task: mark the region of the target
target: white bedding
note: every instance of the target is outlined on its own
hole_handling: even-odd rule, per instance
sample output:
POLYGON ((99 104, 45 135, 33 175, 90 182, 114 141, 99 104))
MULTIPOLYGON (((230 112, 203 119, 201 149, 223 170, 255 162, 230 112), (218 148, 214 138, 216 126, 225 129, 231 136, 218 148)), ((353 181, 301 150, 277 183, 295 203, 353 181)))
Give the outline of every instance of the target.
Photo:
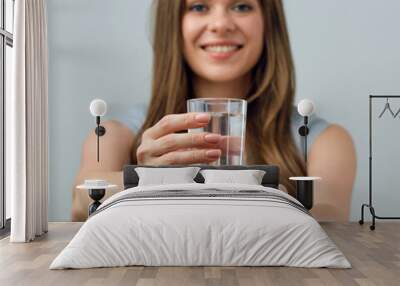
POLYGON ((224 184, 203 184, 191 183, 160 186, 144 186, 132 188, 116 194, 105 201, 94 216, 89 218, 72 240, 51 264, 50 269, 108 267, 133 265, 160 266, 279 266, 351 268, 350 264, 320 226, 309 214, 290 204, 274 198, 276 196, 300 204, 287 194, 276 189, 252 185, 224 184), (222 191, 266 191, 273 199, 265 199, 256 197, 199 197, 183 196, 153 198, 125 199, 131 195, 146 194, 140 192, 169 191, 167 190, 195 191, 206 193, 211 189, 222 191))

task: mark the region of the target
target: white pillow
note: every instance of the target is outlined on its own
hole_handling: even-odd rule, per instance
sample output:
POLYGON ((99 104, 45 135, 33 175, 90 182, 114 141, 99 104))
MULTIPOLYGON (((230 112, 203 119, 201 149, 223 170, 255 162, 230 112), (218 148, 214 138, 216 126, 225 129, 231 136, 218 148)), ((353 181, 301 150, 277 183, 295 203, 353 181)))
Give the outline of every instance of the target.
POLYGON ((191 183, 195 183, 194 179, 201 168, 197 167, 187 167, 169 168, 171 167, 163 168, 158 168, 136 167, 135 170, 139 176, 139 180, 138 185, 140 186, 153 185, 176 184, 191 183))
POLYGON ((261 185, 264 176, 266 172, 262 170, 228 170, 208 169, 199 171, 205 179, 205 183, 231 183, 242 184, 257 185, 261 185))

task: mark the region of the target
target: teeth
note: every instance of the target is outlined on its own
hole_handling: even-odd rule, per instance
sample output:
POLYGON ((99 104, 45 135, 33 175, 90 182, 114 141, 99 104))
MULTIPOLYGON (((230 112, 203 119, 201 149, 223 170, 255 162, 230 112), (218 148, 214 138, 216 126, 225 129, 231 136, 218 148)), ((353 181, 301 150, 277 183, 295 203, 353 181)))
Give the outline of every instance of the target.
POLYGON ((218 53, 225 53, 233 51, 238 49, 238 46, 208 46, 204 49, 207 51, 218 53))

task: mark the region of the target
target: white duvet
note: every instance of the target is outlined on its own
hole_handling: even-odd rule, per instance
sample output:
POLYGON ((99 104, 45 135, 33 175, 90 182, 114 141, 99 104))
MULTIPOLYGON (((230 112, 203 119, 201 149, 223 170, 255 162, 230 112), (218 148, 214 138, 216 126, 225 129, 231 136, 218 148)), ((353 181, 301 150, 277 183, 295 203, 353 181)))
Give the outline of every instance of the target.
POLYGON ((205 193, 211 189, 219 191, 262 191, 290 201, 299 204, 295 199, 276 189, 252 185, 224 184, 200 184, 195 183, 158 186, 144 186, 132 188, 116 194, 103 203, 96 214, 89 218, 72 240, 50 265, 50 269, 106 267, 126 266, 131 265, 160 266, 278 266, 351 268, 350 264, 316 221, 310 215, 296 207, 278 200, 249 197, 193 197, 187 196, 167 198, 144 198, 129 200, 122 199, 140 192, 178 190, 196 191, 205 193))

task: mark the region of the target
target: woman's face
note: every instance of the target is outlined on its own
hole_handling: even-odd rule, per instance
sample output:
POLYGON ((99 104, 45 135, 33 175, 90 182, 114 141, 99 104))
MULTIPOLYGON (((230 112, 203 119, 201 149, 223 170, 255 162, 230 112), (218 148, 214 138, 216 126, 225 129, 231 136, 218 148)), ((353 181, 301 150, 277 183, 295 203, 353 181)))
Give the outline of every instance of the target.
POLYGON ((196 75, 208 81, 221 82, 225 82, 239 79, 248 74, 258 61, 262 52, 264 43, 264 23, 260 5, 258 0, 185 0, 186 2, 186 7, 182 21, 182 29, 184 44, 184 54, 186 61, 196 75))

